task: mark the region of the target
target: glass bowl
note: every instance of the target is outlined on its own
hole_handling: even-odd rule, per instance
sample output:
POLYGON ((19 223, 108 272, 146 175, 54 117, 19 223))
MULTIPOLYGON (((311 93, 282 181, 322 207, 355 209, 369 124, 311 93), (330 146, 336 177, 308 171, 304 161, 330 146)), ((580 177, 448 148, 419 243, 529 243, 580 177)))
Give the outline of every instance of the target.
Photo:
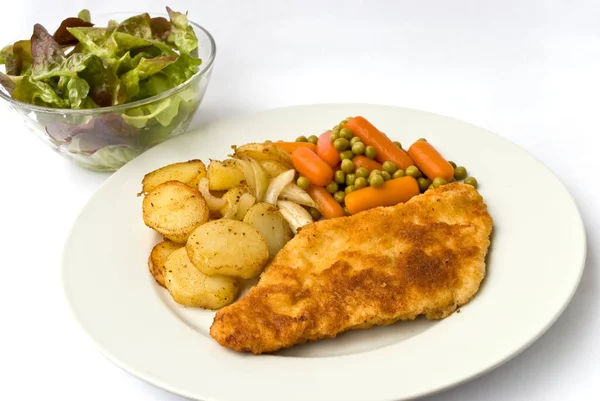
MULTIPOLYGON (((198 57, 203 61, 197 72, 188 80, 176 87, 149 98, 121 105, 90 109, 62 109, 37 106, 13 99, 7 91, 0 87, 0 97, 8 103, 10 108, 22 116, 27 127, 52 148, 81 166, 92 170, 103 171, 115 171, 146 150, 166 140, 184 132, 198 109, 208 86, 216 53, 215 41, 207 30, 193 22, 189 21, 198 39, 198 57)), ((141 13, 113 13, 93 16, 93 21, 98 27, 112 19, 119 21, 141 13)), ((169 17, 164 15, 149 13, 153 17, 158 16, 169 17)))

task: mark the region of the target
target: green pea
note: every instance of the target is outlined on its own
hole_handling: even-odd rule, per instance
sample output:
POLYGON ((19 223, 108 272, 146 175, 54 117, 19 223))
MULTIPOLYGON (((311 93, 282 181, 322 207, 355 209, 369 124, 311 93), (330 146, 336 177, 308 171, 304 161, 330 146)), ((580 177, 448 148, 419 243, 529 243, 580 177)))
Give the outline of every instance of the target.
POLYGON ((355 166, 352 160, 348 159, 344 159, 346 160, 342 160, 341 165, 341 170, 345 173, 347 174, 352 172, 353 171, 354 171, 355 166))
POLYGON ((311 184, 310 180, 307 177, 301 176, 297 179, 297 186, 304 190, 308 189, 311 185, 311 184))
POLYGON ((394 174, 397 170, 398 169, 394 162, 389 161, 385 161, 382 166, 384 171, 386 171, 390 174, 394 174))
POLYGON ((334 174, 334 181, 339 184, 341 184, 345 183, 345 174, 343 171, 339 170, 337 170, 334 174))
POLYGON ((351 173, 346 175, 346 182, 345 180, 346 185, 350 186, 355 184, 356 176, 354 173, 351 173))
POLYGON ((390 173, 386 171, 382 171, 381 174, 382 178, 383 177, 385 181, 389 181, 392 177, 390 173))
POLYGON ((422 141, 426 142, 428 141, 424 138, 420 138, 416 140, 418 141, 422 141))
POLYGON ((365 177, 365 178, 369 176, 369 170, 365 167, 358 167, 355 172, 357 177, 365 177))
POLYGON ((375 175, 380 175, 381 177, 382 173, 380 170, 375 169, 370 172, 369 177, 371 177, 375 175))
POLYGON ((321 214, 317 208, 311 207, 309 210, 309 212, 312 218, 316 221, 320 219, 321 215, 321 214))
POLYGON ((400 178, 405 176, 405 174, 404 170, 400 169, 398 169, 392 176, 392 178, 400 178))
POLYGON ((447 184, 447 182, 444 178, 440 177, 436 177, 433 181, 432 184, 434 188, 438 188, 439 187, 447 184))
POLYGON ((343 206, 343 209, 346 214, 346 215, 350 216, 351 214, 349 210, 348 210, 346 206, 343 206))
POLYGON ((375 188, 380 187, 384 182, 384 178, 380 175, 372 175, 369 179, 369 185, 375 188))
POLYGON ((432 183, 431 185, 429 185, 428 189, 427 187, 428 191, 430 189, 434 189, 434 187, 432 183))
POLYGON ((332 181, 326 186, 326 190, 332 194, 333 194, 338 191, 339 187, 338 183, 336 181, 332 181))
POLYGON ((478 187, 478 183, 476 179, 473 177, 469 177, 471 176, 464 178, 464 184, 470 185, 476 188, 478 187))
POLYGON ((330 135, 330 139, 332 143, 333 142, 337 139, 339 138, 339 131, 335 132, 336 131, 332 131, 330 135))
POLYGON ((455 170, 457 166, 455 162, 451 161, 448 161, 449 165, 450 164, 455 170))
POLYGON ((354 185, 355 189, 361 189, 366 187, 367 185, 368 187, 368 182, 366 178, 364 177, 357 177, 354 182, 354 185))
POLYGON ((357 142, 353 144, 351 149, 352 149, 353 154, 358 155, 362 155, 365 151, 366 147, 365 146, 362 142, 357 142))
POLYGON ((346 150, 342 152, 340 152, 340 159, 343 160, 347 159, 351 159, 354 157, 354 153, 350 150, 346 150))
POLYGON ((358 142, 362 142, 361 138, 357 136, 355 136, 350 140, 350 144, 353 145, 358 142))
POLYGON ((334 195, 334 199, 340 204, 344 202, 345 196, 345 192, 343 191, 336 191, 334 195))
POLYGON ((337 123, 334 127, 333 125, 332 131, 337 131, 339 132, 342 127, 338 124, 337 123))
POLYGON ((346 123, 353 119, 355 117, 350 116, 346 118, 342 121, 345 123, 346 123))
POLYGON ((412 165, 406 168, 405 174, 412 177, 416 179, 422 176, 421 172, 420 171, 416 166, 412 165))
POLYGON ((351 140, 354 135, 353 134, 349 129, 345 128, 341 128, 340 131, 340 137, 344 138, 348 140, 351 140))
POLYGON ((402 149, 402 146, 400 142, 399 141, 395 141, 393 142, 398 148, 402 149))
POLYGON ((432 184, 432 181, 423 177, 419 177, 417 181, 421 192, 425 192, 432 184))
POLYGON ((340 137, 334 141, 334 148, 339 151, 343 151, 347 149, 349 146, 349 141, 346 139, 342 137, 340 137))
POLYGON ((366 156, 371 159, 373 159, 376 157, 377 153, 375 148, 371 146, 367 146, 365 149, 365 156, 366 156))
POLYGON ((306 136, 300 136, 296 138, 295 142, 307 142, 308 140, 306 136))
POLYGON ((345 188, 345 193, 346 195, 354 191, 355 190, 355 186, 354 185, 350 185, 345 188))
POLYGON ((312 135, 307 138, 307 140, 308 142, 313 144, 317 144, 318 138, 316 135, 312 135))
POLYGON ((455 168, 454 173, 454 178, 457 180, 462 180, 466 178, 467 176, 467 172, 466 168, 462 166, 459 166, 455 168))

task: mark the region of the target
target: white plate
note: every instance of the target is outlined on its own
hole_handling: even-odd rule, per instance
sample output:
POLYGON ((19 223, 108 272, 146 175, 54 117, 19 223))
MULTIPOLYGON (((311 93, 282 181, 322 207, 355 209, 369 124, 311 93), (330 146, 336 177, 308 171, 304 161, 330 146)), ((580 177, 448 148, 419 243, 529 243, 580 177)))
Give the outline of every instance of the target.
POLYGON ((315 105, 279 109, 217 123, 171 140, 148 151, 114 174, 89 201, 75 222, 64 250, 63 275, 66 297, 78 322, 110 360, 138 377, 164 389, 194 399, 215 401, 386 400, 408 399, 445 389, 495 368, 530 345, 555 321, 572 297, 582 273, 585 256, 585 233, 578 210, 565 188, 549 170, 522 149, 499 136, 460 121, 428 113, 399 108, 370 105, 315 105), (257 356, 236 353, 220 346, 207 335, 214 313, 176 305, 148 274, 147 258, 158 237, 143 224, 141 214, 140 181, 145 173, 169 163, 196 158, 226 158, 231 145, 264 140, 293 139, 299 135, 318 134, 348 115, 363 115, 390 136, 406 144, 425 136, 449 158, 465 165, 480 182, 480 190, 496 223, 488 260, 488 274, 478 295, 458 313, 438 322, 420 320, 343 334, 337 338, 296 347, 280 354, 257 356))

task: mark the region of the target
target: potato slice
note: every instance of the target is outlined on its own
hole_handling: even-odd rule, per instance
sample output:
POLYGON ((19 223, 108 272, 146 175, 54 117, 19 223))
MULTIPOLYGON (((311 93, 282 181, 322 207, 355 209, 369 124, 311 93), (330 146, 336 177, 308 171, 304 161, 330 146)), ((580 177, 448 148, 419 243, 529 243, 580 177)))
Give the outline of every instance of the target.
POLYGON ((225 200, 226 204, 218 210, 223 217, 232 214, 231 218, 235 217, 237 210, 237 204, 244 193, 248 193, 249 190, 247 186, 242 185, 232 188, 223 195, 221 199, 225 200), (230 210, 234 207, 236 207, 236 210, 230 210))
POLYGON ((274 160, 259 160, 258 162, 264 170, 269 176, 270 178, 274 178, 287 171, 290 168, 284 164, 274 160))
POLYGON ((207 176, 209 180, 209 188, 211 191, 216 190, 220 191, 223 190, 228 190, 242 184, 245 180, 244 173, 236 166, 235 161, 231 159, 227 159, 222 162, 217 160, 211 160, 208 167, 207 176))
POLYGON ((246 157, 254 159, 258 161, 263 160, 271 160, 276 161, 284 165, 289 169, 292 168, 291 154, 279 148, 271 143, 250 143, 234 149, 235 151, 234 157, 238 158, 242 158, 246 157))
POLYGON ((201 177, 206 177, 207 173, 204 163, 200 160, 190 160, 190 161, 171 164, 163 167, 147 174, 142 181, 142 193, 146 194, 150 192, 159 185, 168 181, 178 181, 196 188, 201 177))
POLYGON ((148 262, 148 266, 151 273, 157 283, 164 287, 165 287, 164 270, 165 263, 170 254, 174 251, 182 247, 182 245, 174 242, 167 240, 161 242, 154 246, 149 257, 148 262))
POLYGON ((197 228, 190 236, 186 245, 187 252, 193 264, 203 273, 210 276, 217 275, 222 275, 247 279, 258 276, 262 271, 269 257, 268 245, 262 234, 256 228, 236 220, 222 219, 209 222, 197 228))
POLYGON ((283 217, 276 206, 268 203, 258 203, 251 207, 245 215, 243 222, 255 227, 263 236, 267 242, 269 250, 270 258, 273 258, 286 243, 292 239, 293 234, 288 223, 283 217))
POLYGON ((166 286, 174 301, 183 305, 215 310, 230 304, 235 300, 239 293, 239 285, 236 280, 228 277, 220 276, 209 277, 202 273, 193 265, 189 259, 185 248, 181 248, 173 252, 168 258, 165 265, 165 276, 166 286))
POLYGON ((208 220, 209 216, 209 211, 206 202, 197 189, 177 181, 169 181, 154 188, 143 200, 143 218, 146 225, 155 230, 171 241, 183 244, 194 229, 208 220))

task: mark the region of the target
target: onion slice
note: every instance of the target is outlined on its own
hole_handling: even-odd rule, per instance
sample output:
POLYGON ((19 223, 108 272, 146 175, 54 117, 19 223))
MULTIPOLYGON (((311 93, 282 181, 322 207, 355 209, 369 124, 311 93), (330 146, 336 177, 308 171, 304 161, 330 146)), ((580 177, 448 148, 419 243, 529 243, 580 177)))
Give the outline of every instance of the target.
POLYGON ((313 222, 312 217, 308 211, 301 206, 296 203, 289 201, 278 201, 277 204, 283 217, 288 223, 295 235, 300 228, 313 222))
POLYGON ((256 187, 255 190, 255 196, 258 202, 262 202, 264 200, 269 184, 269 176, 262 167, 256 160, 252 158, 248 158, 252 168, 254 172, 254 179, 256 187))
POLYGON ((310 207, 318 208, 317 204, 307 192, 302 189, 297 185, 293 183, 290 183, 284 187, 279 196, 280 199, 285 200, 291 201, 298 204, 310 207))
POLYGON ((264 201, 271 204, 276 205, 278 197, 285 187, 293 181, 295 174, 295 169, 290 169, 280 174, 276 177, 272 179, 268 186, 265 196, 264 201))
POLYGON ((252 194, 248 193, 244 193, 239 199, 237 203, 236 220, 242 221, 248 211, 256 202, 256 198, 252 194))
POLYGON ((247 184, 251 192, 256 193, 256 181, 254 171, 251 164, 248 160, 242 159, 233 159, 237 165, 243 173, 247 184))
POLYGON ((201 178, 198 185, 200 192, 207 203, 208 207, 211 212, 216 212, 224 206, 226 205, 226 201, 224 199, 218 198, 212 195, 209 190, 209 180, 206 178, 201 178))

